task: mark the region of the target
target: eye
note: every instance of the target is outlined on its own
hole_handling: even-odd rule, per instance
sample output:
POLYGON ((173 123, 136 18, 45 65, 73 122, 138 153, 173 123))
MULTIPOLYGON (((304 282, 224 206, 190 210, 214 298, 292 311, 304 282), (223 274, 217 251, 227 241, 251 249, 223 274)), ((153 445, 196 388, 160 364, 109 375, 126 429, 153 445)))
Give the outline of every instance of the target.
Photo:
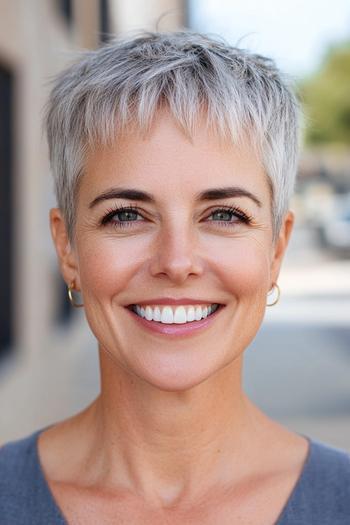
POLYGON ((123 206, 118 206, 106 212, 104 216, 101 221, 101 225, 103 226, 108 224, 112 224, 113 226, 123 228, 131 226, 131 222, 139 222, 136 217, 142 217, 138 211, 136 207, 130 206, 127 207, 123 206))
POLYGON ((122 222, 130 222, 135 221, 137 217, 139 214, 136 212, 132 210, 123 210, 118 212, 114 215, 117 215, 119 220, 122 222))
MULTIPOLYGON (((123 228, 132 227, 132 223, 137 223, 141 221, 136 218, 139 217, 144 218, 139 212, 137 207, 130 206, 117 206, 107 212, 101 220, 101 225, 105 226, 109 224, 117 228, 123 228)), ((252 222, 253 218, 238 207, 224 207, 214 210, 210 215, 211 219, 207 222, 212 222, 221 226, 230 226, 239 223, 249 224, 252 222), (215 219, 216 216, 218 220, 215 219)))
POLYGON ((208 222, 213 222, 221 224, 221 222, 223 226, 230 226, 230 224, 234 224, 238 222, 243 222, 241 223, 249 224, 252 222, 253 218, 238 207, 229 207, 225 208, 219 208, 215 210, 211 213, 209 217, 213 217, 217 216, 218 220, 213 219, 208 222))

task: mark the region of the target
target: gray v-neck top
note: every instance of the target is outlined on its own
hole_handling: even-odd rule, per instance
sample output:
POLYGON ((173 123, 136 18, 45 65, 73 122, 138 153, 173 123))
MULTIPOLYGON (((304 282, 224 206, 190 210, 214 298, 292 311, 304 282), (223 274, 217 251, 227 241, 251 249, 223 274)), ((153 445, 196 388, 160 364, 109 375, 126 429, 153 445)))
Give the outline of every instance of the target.
MULTIPOLYGON (((342 450, 304 436, 309 440, 309 451, 300 476, 279 517, 274 525, 350 525, 350 454, 342 450)), ((40 433, 49 427, 45 427, 24 438, 5 444, 0 450, 0 525, 68 525, 51 492, 40 464, 37 445, 37 439, 40 433)))

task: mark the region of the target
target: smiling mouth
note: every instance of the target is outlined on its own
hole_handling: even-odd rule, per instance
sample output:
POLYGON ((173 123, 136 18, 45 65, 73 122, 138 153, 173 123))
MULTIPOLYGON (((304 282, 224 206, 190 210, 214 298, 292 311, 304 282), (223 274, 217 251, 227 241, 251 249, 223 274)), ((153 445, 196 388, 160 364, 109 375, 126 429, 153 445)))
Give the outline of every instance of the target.
POLYGON ((214 314, 218 310, 225 306, 222 304, 215 303, 208 305, 182 305, 175 307, 168 305, 146 305, 144 306, 133 304, 126 307, 139 317, 146 320, 169 325, 176 324, 194 324, 214 314))

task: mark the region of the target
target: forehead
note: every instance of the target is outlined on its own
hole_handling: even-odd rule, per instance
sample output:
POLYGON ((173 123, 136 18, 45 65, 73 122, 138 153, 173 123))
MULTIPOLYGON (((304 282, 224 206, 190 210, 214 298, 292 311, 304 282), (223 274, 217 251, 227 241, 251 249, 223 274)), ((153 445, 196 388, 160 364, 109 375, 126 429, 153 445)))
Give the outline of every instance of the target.
POLYGON ((259 200, 269 200, 269 184, 260 160, 248 140, 235 146, 231 141, 222 139, 207 129, 204 122, 197 125, 194 132, 190 136, 184 132, 168 112, 158 112, 148 133, 142 133, 135 130, 126 132, 107 146, 97 145, 89 153, 85 167, 85 172, 80 189, 91 194, 103 191, 116 185, 137 188, 160 196, 165 194, 173 196, 198 193, 208 188, 222 186, 239 186, 252 193, 259 194, 259 200))

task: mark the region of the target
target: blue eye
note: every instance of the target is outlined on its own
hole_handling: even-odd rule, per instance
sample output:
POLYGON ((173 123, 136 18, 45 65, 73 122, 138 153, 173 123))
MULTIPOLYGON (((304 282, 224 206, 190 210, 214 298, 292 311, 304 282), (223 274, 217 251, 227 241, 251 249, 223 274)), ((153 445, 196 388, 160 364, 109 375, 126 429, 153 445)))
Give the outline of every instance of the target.
POLYGON ((135 217, 140 216, 137 210, 138 209, 131 206, 127 207, 121 206, 109 211, 103 218, 100 225, 106 225, 110 223, 114 226, 119 227, 128 227, 133 222, 138 222, 135 217))
POLYGON ((216 215, 218 221, 225 221, 223 222, 230 221, 234 216, 232 212, 233 211, 223 210, 217 210, 212 213, 212 217, 214 217, 216 215))
POLYGON ((217 221, 213 220, 208 222, 231 223, 242 222, 248 224, 252 223, 252 217, 248 215, 240 209, 236 207, 230 207, 228 208, 220 208, 212 212, 210 216, 219 215, 219 220, 217 221), (235 220, 231 221, 234 216, 235 220))
MULTIPOLYGON (((137 208, 132 206, 124 207, 126 206, 120 206, 108 211, 101 221, 101 225, 105 226, 109 224, 117 228, 123 228, 132 227, 132 223, 140 222, 136 217, 142 217, 137 208)), ((226 226, 234 225, 240 222, 242 223, 249 224, 252 222, 252 217, 248 215, 239 208, 235 207, 228 207, 226 208, 219 208, 211 212, 210 217, 218 216, 218 220, 212 219, 208 221, 219 225, 226 226)))
POLYGON ((132 210, 123 210, 118 212, 114 215, 117 215, 120 221, 120 222, 124 222, 135 221, 138 214, 138 213, 132 210))

